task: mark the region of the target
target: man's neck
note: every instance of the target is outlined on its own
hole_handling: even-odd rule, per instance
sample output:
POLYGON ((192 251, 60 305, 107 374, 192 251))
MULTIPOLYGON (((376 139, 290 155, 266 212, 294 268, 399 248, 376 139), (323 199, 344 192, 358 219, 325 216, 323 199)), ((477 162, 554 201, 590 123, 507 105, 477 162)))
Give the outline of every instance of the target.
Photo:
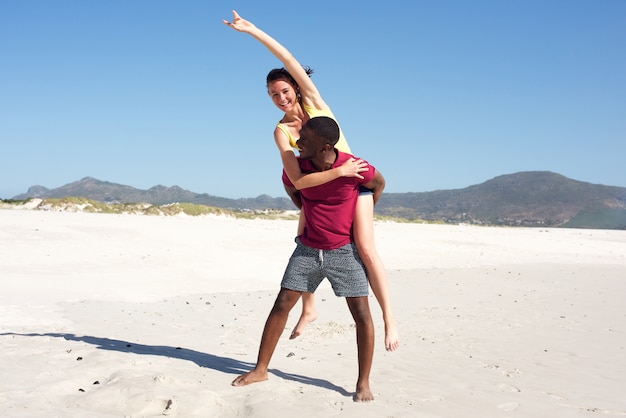
POLYGON ((325 171, 331 169, 336 160, 337 160, 338 156, 337 150, 333 148, 327 152, 325 152, 317 158, 310 160, 315 168, 320 171, 325 171))

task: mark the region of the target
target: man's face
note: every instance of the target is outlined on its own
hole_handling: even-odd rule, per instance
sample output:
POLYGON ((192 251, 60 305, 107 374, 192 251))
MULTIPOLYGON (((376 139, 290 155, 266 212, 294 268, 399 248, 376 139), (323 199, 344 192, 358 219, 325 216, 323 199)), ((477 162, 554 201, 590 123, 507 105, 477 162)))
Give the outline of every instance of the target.
POLYGON ((325 143, 322 139, 311 130, 306 128, 306 126, 300 130, 300 138, 297 142, 297 146, 299 150, 300 157, 308 160, 312 159, 321 152, 324 148, 325 143))

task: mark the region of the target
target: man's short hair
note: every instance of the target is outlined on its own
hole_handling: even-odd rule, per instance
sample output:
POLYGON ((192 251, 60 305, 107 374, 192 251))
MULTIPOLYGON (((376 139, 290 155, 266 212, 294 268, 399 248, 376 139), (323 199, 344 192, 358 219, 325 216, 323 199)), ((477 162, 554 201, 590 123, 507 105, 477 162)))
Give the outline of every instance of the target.
POLYGON ((324 116, 318 116, 310 119, 303 127, 303 129, 308 129, 312 131, 317 135, 324 139, 326 143, 334 147, 338 141, 340 136, 340 130, 338 125, 336 121, 330 117, 324 116))

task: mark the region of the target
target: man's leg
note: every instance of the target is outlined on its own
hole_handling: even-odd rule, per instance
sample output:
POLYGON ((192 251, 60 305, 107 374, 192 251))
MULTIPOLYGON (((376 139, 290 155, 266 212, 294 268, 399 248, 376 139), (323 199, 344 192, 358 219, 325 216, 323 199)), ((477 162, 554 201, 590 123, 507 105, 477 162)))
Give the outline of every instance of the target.
POLYGON ((279 339, 285 328, 289 313, 300 297, 302 293, 282 288, 281 288, 274 305, 267 319, 262 336, 256 365, 254 369, 236 378, 232 383, 233 386, 242 386, 257 382, 268 380, 268 366, 279 339))
POLYGON ((357 402, 366 402, 374 399, 369 383, 369 377, 373 359, 374 345, 374 328, 368 301, 368 297, 346 297, 347 303, 356 325, 358 355, 359 373, 356 388, 356 393, 353 400, 357 402))

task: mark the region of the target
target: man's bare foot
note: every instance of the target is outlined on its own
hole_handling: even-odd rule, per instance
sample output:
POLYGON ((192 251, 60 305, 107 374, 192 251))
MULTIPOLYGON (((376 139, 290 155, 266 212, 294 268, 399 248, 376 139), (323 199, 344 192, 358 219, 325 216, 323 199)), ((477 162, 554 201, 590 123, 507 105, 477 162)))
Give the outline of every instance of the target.
POLYGON ((312 322, 317 319, 317 311, 309 311, 305 313, 302 313, 295 327, 290 336, 290 339, 294 339, 300 336, 307 324, 312 322))
POLYGON ((230 384, 233 386, 245 386, 254 383, 268 380, 268 375, 267 371, 258 371, 255 369, 249 372, 239 376, 230 384))
POLYGON ((393 351, 397 349, 400 345, 399 341, 399 337, 395 321, 391 320, 385 322, 385 349, 388 351, 393 351))
POLYGON ((353 397, 353 401, 356 402, 369 402, 374 400, 374 397, 368 385, 367 387, 357 388, 357 390, 354 396, 353 397))

